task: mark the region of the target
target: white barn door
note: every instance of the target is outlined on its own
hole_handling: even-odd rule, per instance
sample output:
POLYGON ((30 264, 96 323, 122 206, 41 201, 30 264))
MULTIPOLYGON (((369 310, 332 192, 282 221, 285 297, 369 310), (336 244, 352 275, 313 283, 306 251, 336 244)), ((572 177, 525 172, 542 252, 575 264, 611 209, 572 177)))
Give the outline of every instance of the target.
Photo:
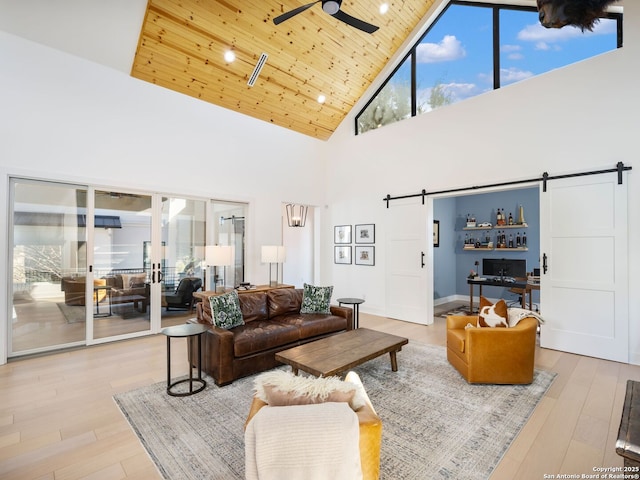
POLYGON ((386 269, 386 295, 387 317, 403 320, 415 323, 427 324, 432 322, 432 315, 428 316, 427 273, 427 242, 427 217, 426 208, 422 203, 421 198, 396 200, 389 203, 386 218, 386 226, 387 232, 385 244, 386 255, 385 259, 386 269))
POLYGON ((553 180, 547 183, 547 192, 541 192, 541 297, 542 315, 546 322, 541 326, 540 343, 542 347, 610 360, 628 362, 628 301, 627 232, 627 198, 626 173, 620 186, 616 175, 612 173, 553 180))

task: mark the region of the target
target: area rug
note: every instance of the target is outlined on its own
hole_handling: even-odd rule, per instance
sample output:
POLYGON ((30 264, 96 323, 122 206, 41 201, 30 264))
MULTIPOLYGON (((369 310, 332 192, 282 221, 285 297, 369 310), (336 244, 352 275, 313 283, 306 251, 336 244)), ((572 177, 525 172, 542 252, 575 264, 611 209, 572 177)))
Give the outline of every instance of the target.
POLYGON ((437 316, 446 318, 450 315, 469 315, 469 303, 465 303, 464 305, 458 305, 454 307, 451 307, 436 314, 437 316))
POLYGON ((63 302, 58 302, 57 305, 61 312, 64 316, 68 324, 77 323, 85 321, 85 306, 69 305, 63 302))
MULTIPOLYGON (((554 373, 536 369, 533 384, 523 386, 469 385, 447 361, 445 348, 411 342, 397 355, 399 370, 392 373, 388 354, 373 360, 355 369, 360 375, 373 404, 383 422, 383 435, 381 455, 381 479, 457 479, 478 480, 488 478, 554 379, 554 373)), ((203 479, 244 479, 244 425, 253 393, 254 376, 239 380, 219 389, 211 380, 204 391, 190 397, 171 397, 166 394, 164 382, 116 395, 114 399, 149 453, 164 478, 174 480, 203 479)))
POLYGON ((469 315, 468 308, 460 307, 458 308, 440 313, 440 315, 438 316, 445 318, 449 316, 465 316, 469 315))

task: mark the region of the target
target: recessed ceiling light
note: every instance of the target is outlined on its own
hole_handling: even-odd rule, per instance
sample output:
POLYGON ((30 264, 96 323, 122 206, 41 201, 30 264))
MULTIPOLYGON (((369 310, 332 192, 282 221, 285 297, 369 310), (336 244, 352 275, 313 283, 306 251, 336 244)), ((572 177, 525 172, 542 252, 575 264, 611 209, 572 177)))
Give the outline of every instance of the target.
POLYGON ((321 94, 320 94, 317 99, 318 103, 322 104, 325 103, 326 99, 325 95, 321 94))
POLYGON ((389 8, 389 5, 386 3, 382 3, 379 8, 379 12, 382 14, 386 14, 389 8))
POLYGON ((224 54, 224 58, 227 63, 232 63, 234 60, 235 62, 236 57, 234 52, 230 50, 227 50, 224 54))

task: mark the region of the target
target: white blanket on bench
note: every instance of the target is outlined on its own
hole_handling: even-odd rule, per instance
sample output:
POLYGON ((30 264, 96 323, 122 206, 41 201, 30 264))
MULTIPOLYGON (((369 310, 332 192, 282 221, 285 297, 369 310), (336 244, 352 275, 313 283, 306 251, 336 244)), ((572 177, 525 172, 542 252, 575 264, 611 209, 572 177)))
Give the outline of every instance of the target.
POLYGON ((355 480, 362 479, 359 448, 359 424, 357 416, 347 403, 323 403, 308 405, 277 407, 264 406, 252 419, 245 430, 245 474, 247 480, 342 480, 355 480))

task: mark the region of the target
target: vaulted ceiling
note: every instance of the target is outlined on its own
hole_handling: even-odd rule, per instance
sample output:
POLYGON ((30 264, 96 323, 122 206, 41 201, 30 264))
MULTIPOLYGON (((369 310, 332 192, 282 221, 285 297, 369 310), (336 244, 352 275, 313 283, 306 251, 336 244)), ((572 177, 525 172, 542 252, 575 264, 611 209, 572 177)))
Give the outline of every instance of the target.
POLYGON ((132 69, 132 76, 193 97, 323 140, 328 139, 379 73, 437 0, 343 0, 340 11, 380 27, 374 34, 367 34, 323 12, 320 2, 277 26, 272 22, 275 17, 308 3, 304 0, 149 0, 132 69), (254 86, 247 85, 263 52, 268 56, 254 86), (228 49, 236 54, 236 60, 229 63, 223 58, 228 49), (385 1, 389 7, 387 14, 380 13, 379 5, 385 1), (327 97, 324 103, 318 103, 319 94, 327 97))

